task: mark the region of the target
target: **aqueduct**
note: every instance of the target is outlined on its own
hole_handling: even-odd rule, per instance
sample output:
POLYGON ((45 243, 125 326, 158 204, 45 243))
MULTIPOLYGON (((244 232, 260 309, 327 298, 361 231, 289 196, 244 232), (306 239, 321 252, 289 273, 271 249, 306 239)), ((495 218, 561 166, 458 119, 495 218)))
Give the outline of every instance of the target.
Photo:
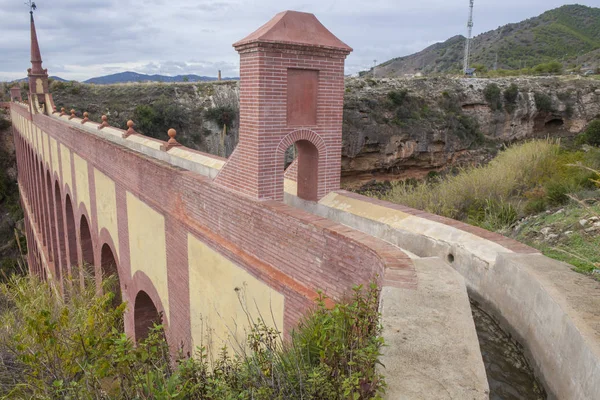
POLYGON ((30 272, 51 282, 59 295, 68 293, 66 284, 95 284, 100 291, 104 276, 115 275, 115 303, 126 302, 125 332, 134 339, 144 338, 153 322, 162 319, 170 346, 191 350, 202 343, 217 346, 244 337, 245 312, 255 317, 268 312, 266 322, 287 334, 311 306, 320 288, 335 302, 352 286, 376 279, 381 287, 381 306, 384 335, 389 345, 384 356, 390 398, 487 398, 488 386, 470 311, 467 290, 493 312, 525 346, 548 390, 559 398, 588 399, 600 392, 600 326, 598 284, 512 240, 459 222, 340 190, 340 171, 345 57, 353 50, 330 32, 311 14, 288 11, 280 14, 234 46, 240 54, 240 142, 229 160, 181 147, 172 131, 167 142, 146 137, 134 131, 113 128, 105 117, 101 125, 54 107, 31 15, 31 62, 28 100, 23 103, 19 87, 11 91, 10 109, 17 155, 21 197, 24 210, 30 272), (299 154, 284 172, 284 151, 295 142, 299 154))

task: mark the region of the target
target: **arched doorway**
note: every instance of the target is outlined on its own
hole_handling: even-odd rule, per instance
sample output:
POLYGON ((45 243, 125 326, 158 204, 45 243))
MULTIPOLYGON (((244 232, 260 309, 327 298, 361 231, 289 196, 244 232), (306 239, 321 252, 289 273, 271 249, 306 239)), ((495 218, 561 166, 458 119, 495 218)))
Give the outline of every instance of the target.
POLYGON ((77 267, 78 262, 77 255, 76 234, 76 230, 75 219, 71 199, 68 193, 65 200, 66 233, 67 241, 66 246, 67 248, 68 264, 71 268, 72 273, 73 277, 78 278, 79 274, 74 271, 77 267))
POLYGON ((94 281, 95 274, 94 263, 94 254, 93 245, 90 228, 86 217, 82 214, 80 222, 80 240, 84 277, 84 282, 89 280, 94 281))
MULTIPOLYGON (((288 148, 295 146, 295 152, 297 152, 297 158, 290 167, 296 169, 292 172, 295 176, 297 184, 297 196, 305 200, 318 201, 319 165, 319 152, 316 146, 308 140, 298 140, 288 148)), ((285 154, 290 154, 288 149, 285 154)))
POLYGON ((139 291, 135 298, 134 315, 135 335, 136 341, 140 341, 146 338, 154 324, 161 324, 161 317, 153 301, 145 291, 139 291))
MULTIPOLYGON (((49 233, 49 227, 48 202, 44 182, 44 167, 43 162, 40 161, 39 168, 39 174, 38 178, 40 183, 40 197, 42 204, 41 210, 43 218, 42 219, 42 225, 40 230, 43 231, 44 245, 50 248, 51 244, 50 243, 51 237, 49 233)), ((50 250, 47 252, 50 253, 50 250)))
POLYGON ((64 285, 67 276, 69 272, 68 270, 66 253, 65 238, 65 233, 63 213, 62 204, 62 198, 59 184, 55 181, 55 208, 56 212, 57 234, 57 238, 59 254, 60 264, 61 273, 64 285))
POLYGON ((48 250, 49 248, 50 257, 54 262, 55 269, 54 273, 56 279, 60 282, 62 278, 58 259, 58 250, 56 234, 56 221, 54 201, 50 172, 47 170, 46 177, 46 197, 48 201, 49 221, 49 243, 48 250))
POLYGON ((114 277, 114 282, 109 288, 115 295, 113 300, 113 304, 115 307, 121 304, 122 300, 118 270, 116 260, 112 251, 108 244, 103 244, 101 251, 101 260, 102 278, 103 280, 108 277, 114 277))

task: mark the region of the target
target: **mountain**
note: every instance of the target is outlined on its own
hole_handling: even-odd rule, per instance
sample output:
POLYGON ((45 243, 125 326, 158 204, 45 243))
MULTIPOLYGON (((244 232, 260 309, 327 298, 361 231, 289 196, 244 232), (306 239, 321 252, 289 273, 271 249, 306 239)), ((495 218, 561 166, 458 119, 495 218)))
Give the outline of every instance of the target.
MULTIPOLYGON (((68 81, 64 79, 57 76, 49 76, 49 78, 56 81, 66 82, 68 81)), ((30 78, 26 77, 12 82, 28 82, 30 78)))
MULTIPOLYGON (((509 24, 476 36, 472 42, 471 65, 480 64, 489 69, 493 68, 496 63, 499 69, 518 69, 558 60, 566 66, 581 65, 592 68, 600 66, 600 62, 597 56, 600 48, 600 8, 589 7, 580 5, 566 5, 559 8, 548 11, 536 17, 517 23, 509 24)), ((457 35, 444 42, 435 44, 415 54, 390 60, 376 67, 376 76, 398 76, 420 72, 427 73, 436 73, 457 72, 461 70, 464 56, 465 36, 457 35)))
MULTIPOLYGON (((214 81, 218 79, 214 77, 200 76, 192 74, 186 75, 169 76, 161 75, 151 75, 141 74, 134 72, 128 71, 115 74, 92 78, 85 81, 82 83, 105 84, 125 83, 132 82, 183 82, 187 81, 192 82, 197 82, 214 81)), ((226 80, 234 80, 239 78, 223 78, 226 80)))

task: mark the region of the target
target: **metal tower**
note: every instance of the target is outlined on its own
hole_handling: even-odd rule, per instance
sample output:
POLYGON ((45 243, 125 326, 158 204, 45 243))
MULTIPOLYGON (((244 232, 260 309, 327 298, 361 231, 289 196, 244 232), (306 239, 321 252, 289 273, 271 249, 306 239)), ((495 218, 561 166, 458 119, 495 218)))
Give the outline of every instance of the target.
POLYGON ((465 51, 463 71, 466 74, 469 68, 470 54, 470 47, 472 35, 473 21, 473 14, 474 0, 470 0, 470 6, 469 17, 467 25, 468 29, 468 32, 466 40, 465 51))

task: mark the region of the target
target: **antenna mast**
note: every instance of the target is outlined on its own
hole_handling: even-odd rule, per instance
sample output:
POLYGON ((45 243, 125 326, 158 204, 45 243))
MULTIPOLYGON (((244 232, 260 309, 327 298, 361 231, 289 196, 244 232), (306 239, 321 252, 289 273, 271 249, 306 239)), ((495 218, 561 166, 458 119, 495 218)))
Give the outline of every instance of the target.
POLYGON ((466 40, 465 51, 463 71, 466 74, 469 68, 470 54, 470 48, 472 36, 473 20, 473 16, 474 0, 470 0, 470 6, 469 17, 467 25, 468 29, 468 32, 466 40))

